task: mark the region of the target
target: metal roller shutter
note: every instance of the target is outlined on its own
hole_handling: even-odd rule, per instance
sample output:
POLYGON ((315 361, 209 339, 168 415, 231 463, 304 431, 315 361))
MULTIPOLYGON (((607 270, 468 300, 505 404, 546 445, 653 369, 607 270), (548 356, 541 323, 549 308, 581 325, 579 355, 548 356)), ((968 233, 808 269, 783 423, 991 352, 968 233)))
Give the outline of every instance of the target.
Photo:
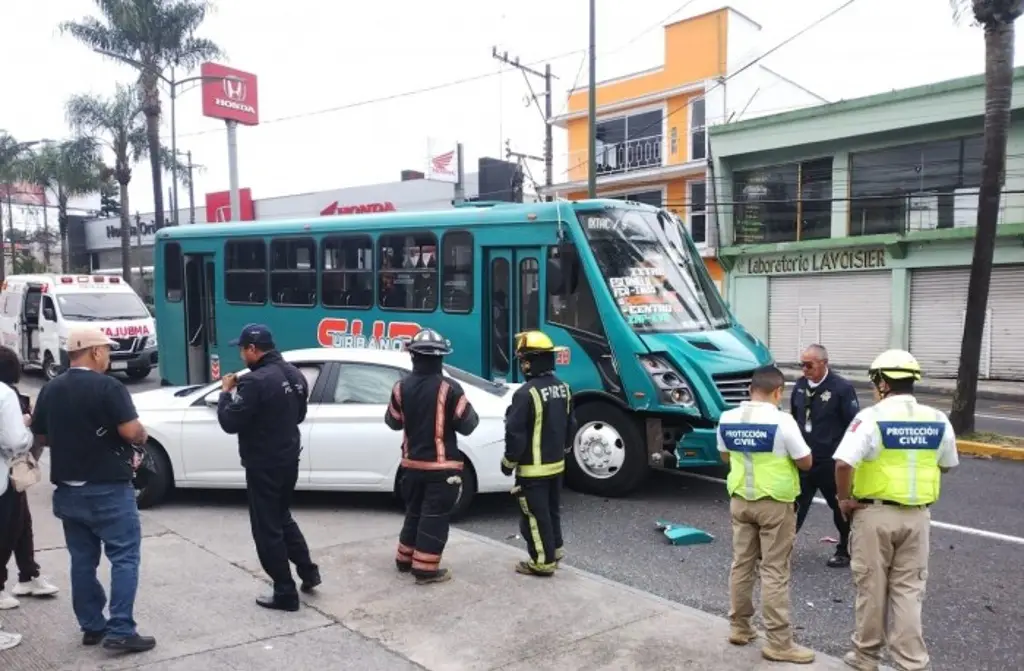
MULTIPOLYGON (((926 375, 941 377, 955 377, 958 369, 970 268, 920 270, 912 274, 911 293, 910 349, 920 362, 926 375)), ((993 268, 980 363, 980 377, 1013 380, 1024 380, 1024 268, 1020 266, 1004 266, 993 268)))
POLYGON ((1024 267, 1020 266, 996 267, 993 272, 989 300, 991 319, 991 374, 995 379, 1024 380, 1024 267))
POLYGON ((780 364, 797 363, 802 348, 817 342, 827 347, 832 362, 838 367, 867 367, 877 354, 889 348, 891 324, 891 273, 884 271, 770 278, 769 288, 769 347, 780 364))

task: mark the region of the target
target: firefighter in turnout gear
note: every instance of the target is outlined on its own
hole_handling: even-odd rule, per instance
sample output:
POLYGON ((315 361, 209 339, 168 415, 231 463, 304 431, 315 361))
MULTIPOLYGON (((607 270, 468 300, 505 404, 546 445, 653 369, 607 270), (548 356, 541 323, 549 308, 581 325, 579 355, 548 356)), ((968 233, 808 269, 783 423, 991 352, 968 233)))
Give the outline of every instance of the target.
POLYGON ((538 331, 529 331, 516 335, 515 352, 526 381, 514 394, 505 419, 505 454, 500 465, 504 475, 516 474, 513 495, 517 497, 522 513, 520 530, 527 543, 530 559, 516 564, 516 571, 525 575, 551 576, 564 555, 560 515, 560 497, 565 466, 565 454, 571 449, 577 426, 573 411, 570 387, 554 376, 555 354, 565 348, 556 348, 548 336, 538 331))
POLYGON ((862 671, 877 671, 882 647, 887 646, 894 667, 907 671, 922 671, 931 667, 922 631, 922 603, 926 585, 929 557, 930 506, 939 499, 941 474, 958 465, 956 439, 950 422, 944 412, 917 402, 913 395, 914 382, 921 379, 921 366, 909 352, 889 349, 876 358, 868 372, 875 389, 875 405, 856 414, 834 455, 839 505, 844 515, 851 519, 851 567, 856 587, 854 649, 843 658, 846 665, 862 671))
POLYGON ((450 343, 433 329, 422 329, 406 346, 412 357, 413 369, 411 374, 394 385, 384 421, 391 429, 403 432, 400 491, 406 506, 406 514, 397 549, 396 564, 400 572, 412 572, 417 585, 448 581, 451 576, 450 569, 440 567, 441 557, 449 535, 450 516, 459 498, 462 483, 463 457, 457 446, 456 434, 471 435, 480 420, 460 385, 442 372, 443 357, 451 352, 450 343))

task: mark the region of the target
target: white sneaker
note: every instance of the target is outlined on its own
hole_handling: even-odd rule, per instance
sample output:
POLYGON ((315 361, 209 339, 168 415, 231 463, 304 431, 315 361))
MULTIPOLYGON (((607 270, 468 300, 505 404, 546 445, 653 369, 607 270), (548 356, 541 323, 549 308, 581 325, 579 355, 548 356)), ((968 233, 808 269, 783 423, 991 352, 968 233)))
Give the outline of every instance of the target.
POLYGON ((20 601, 4 591, 0 591, 0 610, 8 610, 16 608, 20 605, 20 601))
POLYGON ((59 593, 60 589, 41 576, 27 582, 19 582, 12 591, 13 596, 49 596, 59 593))
POLYGON ((21 643, 23 635, 0 631, 0 651, 7 650, 15 647, 21 643))

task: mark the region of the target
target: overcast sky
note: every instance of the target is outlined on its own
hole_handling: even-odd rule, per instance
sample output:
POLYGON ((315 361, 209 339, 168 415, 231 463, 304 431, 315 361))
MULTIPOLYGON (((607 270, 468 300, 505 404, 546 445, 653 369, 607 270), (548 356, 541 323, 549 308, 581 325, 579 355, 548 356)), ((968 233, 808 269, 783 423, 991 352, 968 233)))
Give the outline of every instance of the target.
MULTIPOLYGON (((226 50, 226 64, 258 74, 261 126, 239 128, 240 186, 252 188, 254 199, 397 180, 401 169, 425 169, 428 137, 464 142, 469 172, 480 156, 501 156, 506 137, 517 151, 540 154, 544 127, 536 109, 523 105, 527 87, 518 71, 499 75, 499 63, 490 57, 493 44, 528 62, 576 51, 551 61, 556 76, 555 113, 564 109, 566 89, 588 80, 583 60, 588 37, 588 0, 519 0, 515 2, 468 0, 392 0, 374 3, 313 0, 220 0, 200 32, 226 50), (357 103, 484 74, 480 80, 383 102, 357 103)), ((983 68, 983 35, 979 28, 954 24, 948 0, 857 0, 853 5, 765 60, 774 68, 832 101, 980 72, 983 68)), ((132 82, 137 74, 129 67, 106 60, 56 30, 59 22, 93 13, 93 0, 9 0, 3 9, 0 60, 4 65, 0 126, 22 140, 67 137, 63 103, 72 93, 110 93, 116 81, 132 82)), ((597 0, 598 80, 660 65, 663 54, 662 21, 671 15, 673 21, 723 6, 712 0, 644 0, 640 2, 597 0)), ((181 92, 177 105, 178 148, 192 151, 195 162, 207 168, 197 177, 196 194, 200 206, 204 193, 228 188, 226 136, 223 122, 202 117, 199 90, 181 92)), ((729 4, 763 24, 763 50, 776 44, 841 4, 843 0, 736 0, 729 4)), ((150 212, 152 200, 148 163, 137 167, 130 187, 131 211, 150 212)), ((555 129, 556 182, 564 179, 566 144, 563 131, 555 129)), ((532 165, 536 180, 542 181, 543 165, 532 165)), ((165 97, 165 142, 169 142, 169 124, 165 97)), ((187 207, 187 192, 180 190, 181 207, 187 207)))

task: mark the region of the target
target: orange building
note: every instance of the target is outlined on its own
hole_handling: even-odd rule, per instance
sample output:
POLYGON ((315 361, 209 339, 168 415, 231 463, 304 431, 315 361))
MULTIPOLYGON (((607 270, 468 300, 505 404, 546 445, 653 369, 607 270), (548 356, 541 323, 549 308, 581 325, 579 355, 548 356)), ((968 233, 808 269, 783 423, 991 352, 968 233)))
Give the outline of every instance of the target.
MULTIPOLYGON (((725 275, 715 256, 718 245, 717 224, 714 218, 715 182, 709 171, 707 126, 820 103, 827 101, 768 68, 760 60, 760 25, 732 8, 726 7, 675 22, 664 27, 664 63, 658 67, 597 83, 596 159, 598 196, 627 199, 670 208, 684 220, 720 291, 725 275)), ((554 126, 567 129, 568 151, 564 182, 555 184, 544 192, 571 199, 586 198, 588 169, 588 90, 586 86, 571 90, 566 113, 553 119, 554 126)))

